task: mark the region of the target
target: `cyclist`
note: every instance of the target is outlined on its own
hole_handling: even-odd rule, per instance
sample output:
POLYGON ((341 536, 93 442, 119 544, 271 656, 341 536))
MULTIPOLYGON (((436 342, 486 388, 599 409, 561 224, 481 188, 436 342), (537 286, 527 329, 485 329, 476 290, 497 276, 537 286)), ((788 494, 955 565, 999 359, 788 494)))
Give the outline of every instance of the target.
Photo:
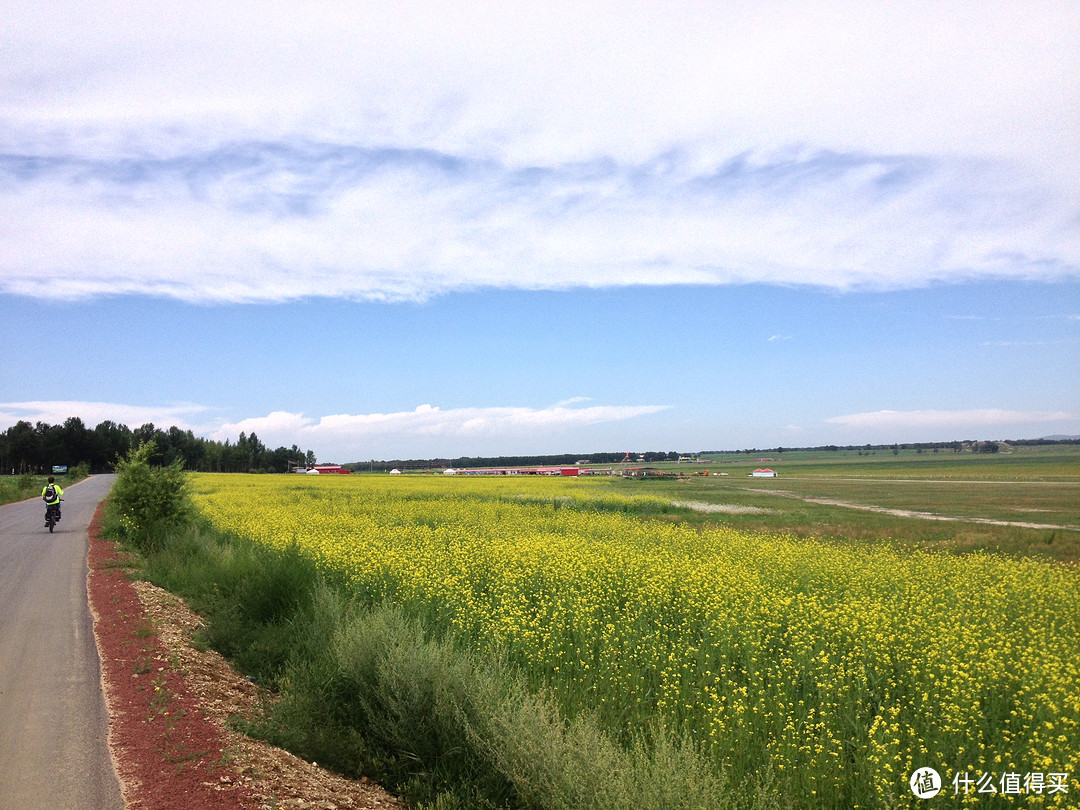
POLYGON ((60 518, 60 501, 63 491, 55 482, 54 476, 50 476, 46 485, 42 491, 42 497, 46 505, 46 526, 48 526, 47 519, 49 510, 54 508, 57 522, 60 518))

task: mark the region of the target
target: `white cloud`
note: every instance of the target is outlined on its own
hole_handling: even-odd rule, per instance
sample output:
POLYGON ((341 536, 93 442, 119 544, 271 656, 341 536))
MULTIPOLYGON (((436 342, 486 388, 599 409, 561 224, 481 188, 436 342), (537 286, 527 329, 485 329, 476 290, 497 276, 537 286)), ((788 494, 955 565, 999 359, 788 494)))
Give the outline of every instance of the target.
POLYGON ((425 403, 410 412, 326 415, 317 420, 300 414, 278 412, 223 425, 211 433, 211 437, 220 441, 236 439, 241 432, 254 433, 268 446, 297 444, 303 449, 313 448, 321 458, 355 459, 377 457, 404 457, 415 451, 423 456, 472 454, 483 455, 496 452, 482 448, 518 446, 519 450, 506 452, 527 452, 520 448, 521 437, 528 437, 531 446, 538 435, 546 438, 572 435, 575 429, 636 418, 666 410, 670 406, 603 406, 571 407, 561 404, 539 409, 522 407, 486 407, 443 409, 425 403))
POLYGON ((222 136, 306 132, 317 138, 359 133, 374 143, 410 143, 445 152, 497 155, 519 165, 575 160, 601 154, 640 159, 675 141, 720 142, 724 149, 812 142, 886 152, 1026 153, 1072 153, 1076 132, 1077 18, 1068 0, 1021 3, 993 0, 975 7, 930 2, 697 4, 589 2, 456 3, 431 0, 306 4, 236 0, 226 7, 204 1, 169 7, 145 0, 123 4, 61 2, 5 3, 3 111, 17 122, 53 123, 58 137, 126 138, 135 147, 153 133, 188 122, 175 138, 192 131, 222 136))
POLYGON ((149 422, 166 431, 171 425, 217 441, 236 441, 241 433, 255 434, 268 448, 297 445, 303 450, 314 450, 321 460, 352 461, 371 458, 419 457, 561 452, 567 447, 562 442, 581 441, 589 445, 588 432, 576 434, 576 430, 621 422, 669 410, 667 405, 579 405, 589 398, 576 397, 545 408, 511 407, 480 407, 445 409, 425 404, 404 412, 361 414, 335 414, 316 417, 282 411, 235 421, 208 425, 211 410, 200 405, 138 406, 97 402, 56 401, 0 403, 0 431, 22 420, 58 425, 75 415, 90 429, 106 420, 136 428, 149 422), (542 449, 550 438, 555 449, 542 449))
POLYGON ((250 145, 171 159, 82 161, 63 158, 42 162, 0 157, 0 171, 11 178, 0 193, 10 226, 3 234, 7 249, 0 257, 0 290, 28 296, 78 297, 131 292, 220 301, 281 300, 325 295, 370 300, 421 299, 452 290, 489 286, 537 289, 663 284, 791 283, 838 287, 896 288, 958 278, 1063 278, 1080 274, 1080 229, 1067 199, 1050 188, 1034 189, 999 166, 951 166, 941 162, 818 153, 733 158, 725 167, 695 173, 688 157, 670 157, 661 177, 650 163, 553 166, 522 172, 503 165, 412 151, 364 150, 338 144, 278 145, 250 145))
POLYGON ((575 396, 561 401, 552 406, 558 408, 579 404, 585 402, 591 401, 591 397, 575 396))
POLYGON ((895 288, 968 278, 1075 278, 1080 272, 1080 174, 1074 152, 1080 137, 1080 17, 1070 2, 908 3, 755 4, 358 2, 345 5, 250 2, 168 5, 136 0, 121 7, 99 3, 6 4, 0 50, 0 291, 25 295, 93 296, 129 292, 202 300, 277 300, 324 295, 374 300, 413 299, 479 286, 542 288, 613 285, 752 282, 895 288))
POLYGON ((195 432, 204 430, 195 421, 206 416, 209 409, 201 405, 186 403, 157 406, 137 406, 113 403, 78 401, 24 401, 20 402, 0 402, 0 428, 6 429, 19 421, 26 421, 34 424, 41 422, 52 425, 63 424, 68 418, 76 417, 82 420, 85 426, 92 429, 102 422, 109 421, 135 428, 151 423, 160 428, 167 429, 171 426, 195 432))
POLYGON ((901 411, 886 410, 833 417, 824 421, 846 430, 849 436, 854 441, 888 442, 893 441, 925 441, 954 440, 959 438, 982 439, 1033 438, 1051 432, 1060 432, 1080 427, 1080 415, 1061 411, 1022 411, 998 409, 971 409, 967 410, 923 410, 901 411), (1006 435, 1006 431, 1022 431, 1022 435, 1006 435))

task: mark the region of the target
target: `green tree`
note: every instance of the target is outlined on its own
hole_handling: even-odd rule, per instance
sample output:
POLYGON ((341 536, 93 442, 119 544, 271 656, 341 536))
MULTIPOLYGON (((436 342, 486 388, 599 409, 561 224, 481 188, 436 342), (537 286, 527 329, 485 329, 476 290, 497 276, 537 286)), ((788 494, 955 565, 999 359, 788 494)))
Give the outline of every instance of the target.
POLYGON ((60 461, 74 467, 78 462, 90 462, 93 451, 92 442, 93 434, 85 425, 79 417, 68 417, 60 431, 60 436, 66 456, 66 461, 60 461))
POLYGON ((24 420, 20 420, 9 432, 10 451, 14 466, 20 474, 29 471, 40 464, 41 441, 40 437, 31 424, 24 420))
POLYGON ((55 426, 42 422, 36 422, 35 429, 39 436, 39 444, 40 450, 37 465, 44 469, 56 464, 68 464, 73 463, 67 457, 66 446, 64 441, 63 428, 59 426, 55 426))
POLYGON ((116 466, 117 477, 109 497, 109 529, 139 548, 146 548, 159 541, 164 530, 181 523, 190 517, 191 508, 182 461, 178 459, 167 466, 154 466, 149 462, 157 453, 156 442, 150 441, 134 447, 116 466))
POLYGON ((125 425, 119 425, 109 419, 98 424, 94 429, 97 448, 97 456, 91 461, 95 469, 111 469, 115 462, 129 452, 132 442, 132 430, 125 425))

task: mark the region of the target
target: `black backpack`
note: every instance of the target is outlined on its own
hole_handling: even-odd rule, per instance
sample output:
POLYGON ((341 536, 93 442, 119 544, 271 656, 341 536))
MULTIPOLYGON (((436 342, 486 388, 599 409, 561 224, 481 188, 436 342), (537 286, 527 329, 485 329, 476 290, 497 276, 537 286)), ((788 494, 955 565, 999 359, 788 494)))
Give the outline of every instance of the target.
POLYGON ((45 490, 44 494, 44 498, 46 502, 54 500, 56 496, 56 490, 54 485, 50 484, 45 490))

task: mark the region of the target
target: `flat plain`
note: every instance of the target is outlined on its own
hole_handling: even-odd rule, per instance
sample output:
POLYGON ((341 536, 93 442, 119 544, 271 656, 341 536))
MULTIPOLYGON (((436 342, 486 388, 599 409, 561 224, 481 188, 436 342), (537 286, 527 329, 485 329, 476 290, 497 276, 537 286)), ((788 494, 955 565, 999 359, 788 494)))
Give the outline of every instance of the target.
MULTIPOLYGON (((752 796, 767 797, 766 806, 849 808, 906 806, 911 774, 928 765, 953 778, 1056 779, 1076 791, 1080 641, 1075 532, 1055 523, 1048 529, 984 522, 989 504, 970 504, 974 480, 1008 493, 1030 484, 990 473, 960 478, 943 460, 937 479, 859 475, 857 455, 851 476, 795 474, 801 466, 769 460, 779 478, 749 478, 760 458, 720 467, 687 464, 635 477, 380 475, 324 476, 195 476, 193 492, 198 509, 217 531, 281 555, 290 570, 306 559, 341 586, 343 603, 398 610, 432 639, 450 639, 486 672, 507 668, 487 695, 543 694, 557 719, 542 724, 554 737, 522 724, 530 696, 478 710, 480 719, 447 732, 447 739, 478 739, 501 773, 525 793, 534 789, 539 749, 551 755, 540 770, 581 785, 574 740, 589 739, 588 751, 613 744, 611 774, 632 774, 625 752, 649 750, 644 770, 617 789, 628 795, 644 774, 673 774, 686 784, 665 784, 663 794, 690 797, 682 806, 716 805, 720 794, 745 807, 752 796), (951 520, 875 511, 886 500, 914 512, 940 507, 951 520), (733 781, 725 788, 693 782, 695 773, 733 781), (936 504, 926 504, 926 487, 945 487, 936 504), (669 768, 676 750, 693 756, 669 768), (668 750, 661 728, 678 735, 668 750), (548 740, 521 750, 520 740, 548 740), (782 489, 803 481, 802 492, 782 489)), ((321 706, 326 682, 370 683, 365 664, 387 629, 363 612, 344 617, 326 645, 342 655, 312 681, 321 706)), ((414 650, 365 693, 362 706, 395 684, 413 682, 422 653, 414 650)), ((1023 795, 1026 805, 1063 806, 1070 796, 1023 795)), ((1039 484, 1056 493, 1075 487, 1060 470, 1039 484)), ((1047 495, 1039 508, 1067 513, 1068 496, 1047 495)), ((283 681, 294 685, 313 664, 299 661, 283 681)), ((416 703, 417 727, 429 725, 429 700, 416 703)), ((348 699, 334 716, 356 717, 357 701, 348 699)), ((334 734, 343 738, 373 724, 366 720, 334 734)), ((591 806, 580 798, 535 806, 591 806)), ((396 685, 388 700, 399 713, 401 692, 396 685)))
POLYGON ((693 510, 661 516, 670 521, 706 524, 720 520, 749 530, 788 531, 798 536, 842 540, 854 540, 957 553, 984 551, 1068 561, 1080 560, 1080 444, 1020 446, 996 453, 942 451, 804 451, 718 454, 697 463, 657 465, 658 471, 680 476, 633 478, 618 482, 617 488, 668 495, 681 501, 747 507, 754 509, 742 513, 693 510), (754 468, 774 469, 777 478, 750 478, 754 468))

